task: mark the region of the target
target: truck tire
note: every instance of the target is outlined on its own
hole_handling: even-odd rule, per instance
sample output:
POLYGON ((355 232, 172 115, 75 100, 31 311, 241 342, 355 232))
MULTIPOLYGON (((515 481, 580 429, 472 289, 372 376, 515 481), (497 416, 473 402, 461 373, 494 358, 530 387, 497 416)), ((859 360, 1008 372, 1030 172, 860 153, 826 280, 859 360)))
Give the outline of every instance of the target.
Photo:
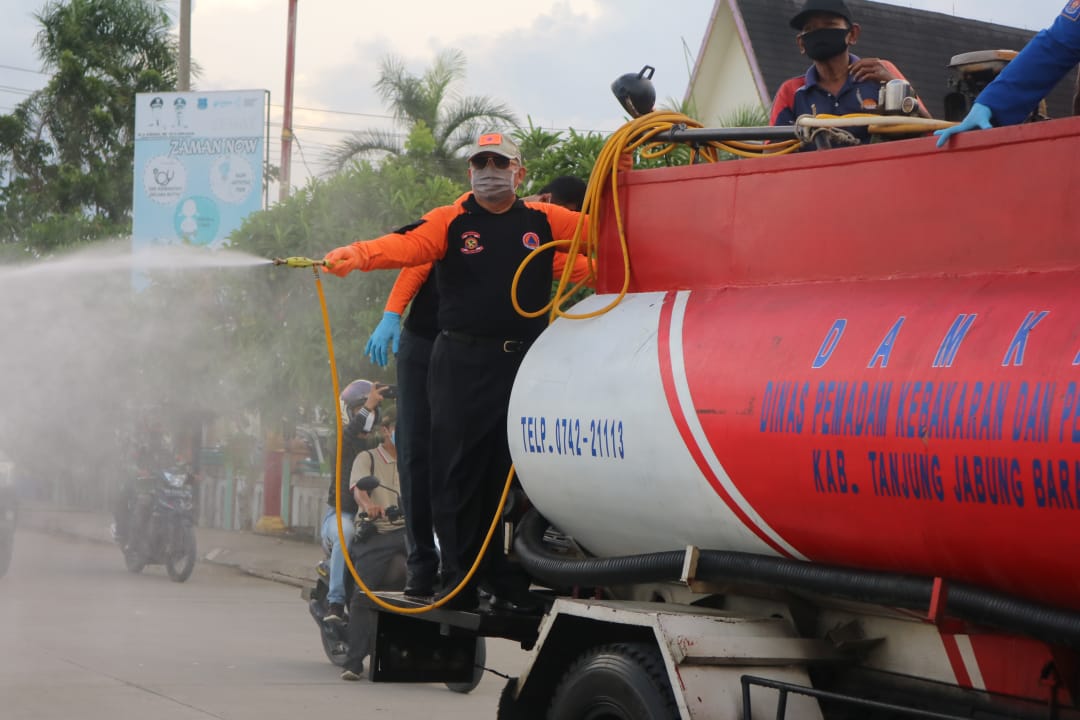
POLYGON ((679 714, 662 658, 654 646, 643 643, 618 643, 593 648, 582 654, 568 669, 557 686, 548 713, 549 720, 675 720, 679 714))

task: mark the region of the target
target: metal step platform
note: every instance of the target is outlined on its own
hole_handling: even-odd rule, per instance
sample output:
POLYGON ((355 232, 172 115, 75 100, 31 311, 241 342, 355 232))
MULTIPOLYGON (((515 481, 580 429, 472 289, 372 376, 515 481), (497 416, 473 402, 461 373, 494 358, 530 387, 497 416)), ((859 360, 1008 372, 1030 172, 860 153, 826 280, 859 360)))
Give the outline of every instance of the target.
MULTIPOLYGON (((366 598, 361 599, 375 615, 372 638, 370 679, 375 682, 416 683, 462 683, 471 680, 476 662, 477 639, 489 637, 509 639, 519 643, 525 649, 531 649, 537 638, 542 614, 492 610, 486 600, 474 611, 436 609, 420 614, 402 614, 380 608, 366 598)), ((376 592, 376 596, 388 604, 403 608, 418 608, 427 604, 407 598, 401 592, 376 592)))

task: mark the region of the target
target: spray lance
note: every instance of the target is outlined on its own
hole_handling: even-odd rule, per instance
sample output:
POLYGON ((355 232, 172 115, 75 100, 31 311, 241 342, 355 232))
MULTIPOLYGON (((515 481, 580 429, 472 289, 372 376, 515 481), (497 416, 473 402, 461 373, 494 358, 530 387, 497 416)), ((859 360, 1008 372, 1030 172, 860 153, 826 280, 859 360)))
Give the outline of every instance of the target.
POLYGON ((304 257, 295 256, 284 258, 273 258, 272 263, 276 266, 284 265, 295 268, 303 268, 328 267, 328 263, 324 260, 317 260, 304 257))

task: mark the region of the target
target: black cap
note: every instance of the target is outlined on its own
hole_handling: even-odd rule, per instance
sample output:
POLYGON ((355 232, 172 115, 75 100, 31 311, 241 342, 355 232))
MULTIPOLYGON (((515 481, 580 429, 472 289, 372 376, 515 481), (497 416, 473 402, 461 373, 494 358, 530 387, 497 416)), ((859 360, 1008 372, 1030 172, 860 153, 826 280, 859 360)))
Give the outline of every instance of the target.
POLYGON ((801 31, 804 27, 807 16, 816 13, 827 13, 837 15, 843 17, 850 25, 853 21, 850 11, 843 0, 806 0, 801 10, 790 22, 790 26, 797 31, 801 31))

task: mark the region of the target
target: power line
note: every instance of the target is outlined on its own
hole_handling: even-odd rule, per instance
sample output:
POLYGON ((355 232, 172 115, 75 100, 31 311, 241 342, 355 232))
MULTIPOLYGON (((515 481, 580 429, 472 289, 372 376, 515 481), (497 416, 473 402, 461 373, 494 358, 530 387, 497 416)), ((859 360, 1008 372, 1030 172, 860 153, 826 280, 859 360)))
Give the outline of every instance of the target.
MULTIPOLYGON (((378 119, 395 120, 394 116, 382 114, 335 110, 324 108, 319 108, 299 106, 294 106, 294 110, 298 110, 348 116, 378 119)), ((283 109, 283 105, 279 105, 271 103, 271 107, 283 109)))
MULTIPOLYGON (((294 110, 323 113, 334 115, 396 121, 396 116, 384 114, 353 111, 337 110, 326 108, 294 105, 294 110)), ((49 77, 49 73, 37 70, 10 65, 0 63, 0 69, 4 69, 49 77)), ((1 89, 13 92, 23 92, 28 95, 35 91, 5 86, 0 86, 1 89)), ((575 129, 579 132, 603 134, 611 134, 612 130, 575 129)), ((538 129, 556 132, 564 132, 573 129, 554 127, 546 128, 538 125, 538 129)), ((358 132, 355 130, 338 130, 328 129, 325 131, 348 132, 358 132)), ((283 105, 271 103, 269 107, 283 109, 283 105)), ((318 126, 307 126, 306 129, 324 130, 318 126)), ((301 127, 299 124, 293 127, 301 127)))
POLYGON ((48 73, 39 70, 35 70, 9 65, 4 64, 0 64, 0 69, 3 69, 41 75, 48 76, 48 73))
MULTIPOLYGON (((320 132, 324 132, 344 134, 352 134, 364 131, 361 129, 355 129, 337 128, 325 126, 298 124, 293 123, 293 130, 299 129, 320 132)), ((270 124, 273 127, 282 127, 281 121, 271 121, 270 124)), ((407 137, 407 134, 401 133, 393 133, 394 136, 401 138, 407 137)))
MULTIPOLYGON (((346 111, 300 106, 293 108, 299 110, 345 116, 387 120, 397 120, 392 115, 346 111)), ((293 128, 307 130, 315 132, 323 132, 343 134, 351 134, 362 132, 367 128, 342 128, 320 125, 294 124, 293 128)), ((9 85, 0 85, 0 92, 6 92, 28 96, 38 91, 9 85)), ((545 127, 537 125, 537 129, 553 132, 568 132, 573 128, 545 127)), ((610 135, 613 130, 592 130, 574 129, 580 133, 593 133, 603 135, 610 135)), ((0 64, 0 68, 45 74, 22 68, 0 64)), ((393 132, 393 136, 400 139, 407 138, 409 133, 393 132)), ((280 127, 282 123, 272 121, 271 125, 280 127)), ((281 109, 281 105, 271 104, 271 107, 281 109)))
MULTIPOLYGON (((395 116, 390 115, 336 110, 325 108, 294 106, 294 110, 300 110, 337 115, 372 118, 374 119, 397 120, 395 116)), ((613 133, 615 130, 604 130, 573 128, 547 127, 537 126, 537 129, 556 132, 567 132, 572 129, 580 133, 593 133, 607 135, 613 133)), ((283 109, 282 105, 271 103, 269 107, 283 109)))
POLYGON ((4 85, 0 85, 0 92, 7 92, 15 94, 19 94, 27 96, 31 95, 35 91, 17 87, 13 86, 4 85))

